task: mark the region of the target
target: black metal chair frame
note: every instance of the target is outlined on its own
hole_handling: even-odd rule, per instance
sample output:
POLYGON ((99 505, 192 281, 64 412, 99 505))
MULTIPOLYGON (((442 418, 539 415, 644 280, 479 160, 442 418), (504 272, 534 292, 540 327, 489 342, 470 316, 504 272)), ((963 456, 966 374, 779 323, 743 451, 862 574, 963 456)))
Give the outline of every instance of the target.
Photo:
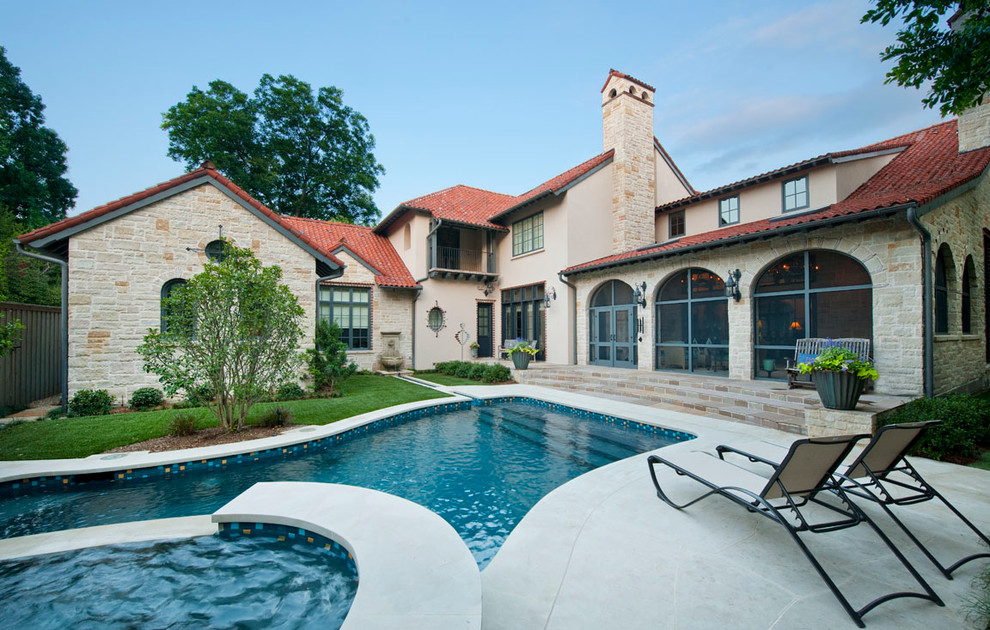
POLYGON ((878 605, 897 598, 917 598, 931 601, 942 607, 944 603, 928 584, 870 517, 851 501, 830 473, 849 453, 857 441, 869 435, 858 435, 833 438, 807 438, 794 442, 783 461, 778 465, 759 495, 741 487, 721 487, 660 456, 652 455, 647 458, 651 476, 659 498, 675 509, 684 509, 708 497, 716 494, 729 499, 750 511, 761 515, 782 525, 848 614, 859 627, 865 627, 862 617, 878 605), (854 608, 798 534, 803 532, 826 533, 853 527, 866 522, 924 590, 925 594, 907 591, 884 594, 858 609, 854 608), (799 445, 807 443, 833 443, 847 441, 843 452, 815 486, 807 489, 788 489, 780 479, 781 473, 790 465, 800 465, 800 461, 792 464, 792 458, 799 445), (684 504, 678 504, 668 497, 661 487, 654 467, 658 464, 664 464, 680 475, 688 477, 712 489, 684 504), (811 523, 800 510, 810 502, 839 514, 839 520, 811 523), (780 492, 783 505, 775 506, 765 496, 774 489, 780 492), (842 506, 823 501, 818 496, 823 493, 838 498, 842 506), (781 511, 792 513, 797 522, 796 526, 781 511))
MULTIPOLYGON (((904 506, 925 502, 937 498, 986 544, 990 547, 990 538, 982 532, 940 493, 926 481, 907 460, 905 454, 911 450, 927 429, 943 421, 940 420, 886 425, 878 429, 876 434, 860 455, 849 465, 843 474, 834 474, 845 493, 877 503, 946 578, 951 581, 953 572, 968 562, 981 558, 990 558, 990 552, 979 552, 964 557, 945 567, 889 507, 893 505, 904 506), (887 468, 875 471, 871 469, 865 460, 886 431, 921 429, 917 435, 905 445, 887 468), (911 493, 903 496, 896 496, 889 486, 894 486, 911 493), (914 483, 890 478, 895 473, 902 473, 914 483), (857 474, 855 479, 850 476, 860 466, 864 474, 857 474)), ((776 462, 727 446, 722 445, 715 448, 721 459, 726 452, 733 452, 746 457, 751 461, 777 466, 776 462)))

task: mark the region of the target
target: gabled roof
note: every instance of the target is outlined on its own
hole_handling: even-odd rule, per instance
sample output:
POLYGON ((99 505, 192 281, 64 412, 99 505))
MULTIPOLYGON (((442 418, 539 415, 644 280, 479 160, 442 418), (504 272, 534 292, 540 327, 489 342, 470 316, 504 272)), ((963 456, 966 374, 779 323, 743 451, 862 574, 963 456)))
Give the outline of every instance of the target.
POLYGON ((415 281, 388 239, 375 233, 371 227, 287 216, 281 216, 282 220, 318 244, 322 251, 337 253, 344 249, 374 271, 376 284, 381 287, 398 288, 419 288, 415 281))
POLYGON ((164 199, 207 183, 212 184, 278 231, 295 242, 318 260, 328 264, 334 269, 344 267, 343 263, 328 251, 323 251, 315 241, 298 231, 282 217, 262 204, 217 171, 211 163, 206 162, 199 168, 152 187, 55 223, 31 231, 18 237, 19 242, 41 248, 49 246, 95 226, 164 199))
MULTIPOLYGON (((838 157, 895 148, 904 148, 897 156, 845 199, 816 211, 778 217, 750 223, 743 223, 597 259, 567 268, 562 272, 567 275, 685 253, 689 251, 727 245, 741 241, 846 221, 857 220, 898 211, 909 206, 922 206, 979 177, 987 171, 990 164, 990 147, 958 153, 957 122, 952 120, 853 151, 830 154, 838 157)), ((808 164, 821 158, 816 158, 799 164, 808 164)))
POLYGON ((600 92, 604 92, 610 79, 614 76, 621 78, 624 78, 630 81, 648 89, 654 92, 656 91, 654 87, 646 83, 627 74, 618 71, 614 69, 610 69, 609 75, 607 76, 606 81, 600 92))
POLYGON ((507 214, 550 194, 560 194, 598 169, 609 163, 613 156, 613 150, 609 150, 586 161, 556 176, 521 195, 513 196, 463 185, 458 185, 403 202, 374 229, 377 234, 384 234, 389 226, 407 212, 413 210, 428 212, 435 218, 457 223, 506 232, 505 227, 494 222, 507 214))

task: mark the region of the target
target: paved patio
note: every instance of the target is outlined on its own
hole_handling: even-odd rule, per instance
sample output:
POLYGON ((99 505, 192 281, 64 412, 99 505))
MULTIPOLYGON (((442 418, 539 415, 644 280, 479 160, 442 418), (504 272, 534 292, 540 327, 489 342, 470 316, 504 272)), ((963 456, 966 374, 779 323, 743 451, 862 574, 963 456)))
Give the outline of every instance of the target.
MULTIPOLYGON (((674 510, 656 498, 644 455, 594 470, 552 492, 533 508, 515 529, 491 564, 483 572, 483 627, 490 630, 530 628, 600 629, 605 628, 736 628, 745 629, 852 628, 856 627, 782 528, 717 496, 683 511, 674 510)), ((856 608, 886 592, 918 589, 910 576, 867 527, 804 537, 856 608)), ((900 599, 882 605, 864 616, 868 628, 902 629, 967 628, 963 598, 972 592, 971 581, 989 561, 977 559, 957 571, 952 582, 945 579, 878 508, 864 506, 947 604, 944 608, 920 600, 900 599)), ((741 424, 568 393, 519 386, 530 394, 565 404, 600 408, 605 402, 611 413, 693 432, 700 437, 667 449, 710 450, 720 443, 740 444, 755 439, 788 443, 795 435, 741 424)), ((917 468, 983 531, 990 529, 990 472, 916 458, 917 468)), ((939 558, 954 558, 978 551, 978 539, 943 507, 931 502, 900 510, 903 519, 920 534, 939 558)), ((698 483, 669 473, 662 478, 676 498, 698 495, 698 483)), ((457 388, 480 396, 479 388, 457 388)))

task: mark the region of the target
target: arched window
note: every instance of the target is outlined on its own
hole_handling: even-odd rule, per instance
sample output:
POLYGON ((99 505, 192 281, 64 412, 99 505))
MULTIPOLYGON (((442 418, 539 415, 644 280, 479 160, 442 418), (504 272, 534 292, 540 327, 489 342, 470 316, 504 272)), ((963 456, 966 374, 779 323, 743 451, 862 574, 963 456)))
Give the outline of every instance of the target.
POLYGON ((975 283, 975 270, 972 257, 968 256, 965 263, 961 286, 961 321, 963 334, 972 334, 973 308, 972 294, 975 283))
POLYGON ((207 244, 204 251, 209 260, 215 262, 223 262, 225 251, 229 245, 219 238, 207 244))
POLYGON ((935 320, 934 333, 939 334, 947 334, 949 330, 948 272, 947 267, 951 267, 951 253, 947 245, 943 245, 939 250, 936 260, 934 275, 935 320))
POLYGON ((160 308, 161 320, 160 328, 161 332, 165 332, 167 328, 167 320, 166 299, 171 296, 172 291, 177 287, 186 284, 186 279, 175 278, 163 283, 161 290, 161 304, 160 308))
POLYGON ((728 374, 728 313, 724 281, 717 275, 704 269, 692 268, 675 273, 661 287, 657 295, 656 312, 656 339, 655 368, 659 370, 703 371, 728 374))
POLYGON ((590 364, 632 368, 636 367, 637 361, 636 327, 637 315, 633 289, 623 281, 612 280, 599 287, 590 300, 589 317, 589 360, 590 364))
POLYGON ((872 338, 872 283, 868 271, 856 260, 837 251, 811 250, 791 254, 776 261, 759 276, 754 287, 755 329, 754 373, 759 377, 785 378, 786 359, 793 359, 796 339, 805 338, 872 338))

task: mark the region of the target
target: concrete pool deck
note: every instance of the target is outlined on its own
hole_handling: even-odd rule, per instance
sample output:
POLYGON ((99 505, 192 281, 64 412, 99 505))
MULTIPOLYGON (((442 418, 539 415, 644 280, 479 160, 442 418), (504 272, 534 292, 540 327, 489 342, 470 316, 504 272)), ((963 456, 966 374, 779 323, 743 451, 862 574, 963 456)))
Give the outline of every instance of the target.
MULTIPOLYGON (((517 526, 483 574, 483 627, 487 630, 530 628, 600 629, 731 628, 749 629, 850 628, 856 627, 782 527, 716 496, 680 512, 657 499, 644 454, 599 468, 565 484, 542 499, 517 526)), ((882 604, 863 618, 868 627, 900 630, 968 627, 962 599, 973 592, 971 581, 990 560, 978 559, 957 570, 954 581, 946 580, 877 507, 862 505, 946 603, 945 608, 917 599, 901 599, 882 604)), ((918 591, 918 586, 866 525, 833 533, 802 536, 856 608, 894 589, 918 591)), ((757 427, 552 390, 520 387, 519 394, 574 406, 606 406, 611 414, 696 433, 698 439, 660 449, 711 450, 720 443, 741 444, 755 439, 789 443, 795 435, 757 427)), ((914 457, 918 470, 984 532, 990 529, 990 472, 914 457)), ((899 509, 898 514, 941 559, 949 560, 980 551, 978 538, 941 505, 929 502, 899 509)), ((660 477, 675 498, 684 499, 700 494, 701 485, 671 473, 660 477)), ((485 395, 474 388, 455 388, 466 393, 485 395)))
MULTIPOLYGON (((591 471, 554 490, 530 510, 480 577, 482 593, 481 627, 492 630, 542 628, 774 628, 849 628, 856 627, 781 527, 715 496, 682 512, 672 509, 655 497, 644 454, 591 471)), ((523 396, 685 431, 700 437, 659 450, 713 450, 718 443, 741 444, 758 439, 788 444, 794 434, 664 409, 533 386, 441 387, 477 398, 523 396)), ((918 590, 914 582, 865 526, 828 534, 803 536, 856 608, 891 590, 918 590)), ((967 627, 962 599, 973 591, 969 583, 990 560, 976 560, 957 570, 955 580, 947 581, 877 508, 864 506, 947 604, 943 609, 928 602, 901 599, 883 604, 865 616, 866 627, 904 630, 967 627)), ((990 529, 990 472, 917 458, 912 461, 925 476, 983 531, 990 529)), ((930 501, 897 512, 944 561, 979 551, 978 539, 943 507, 930 501)), ((115 460, 93 458, 42 462, 0 462, 0 478, 162 463, 206 456, 204 451, 181 453, 138 454, 115 460)), ((316 434, 332 433, 415 407, 451 401, 447 399, 383 410, 319 428, 316 434)), ((700 485, 669 473, 663 480, 675 499, 697 496, 700 485)), ((35 547, 37 554, 53 551, 39 543, 55 537, 44 533, 31 542, 25 538, 0 541, 0 556, 8 545, 35 547)), ((276 440, 280 443, 314 438, 314 431, 301 433, 276 440)), ((233 452, 228 444, 209 454, 233 452)), ((98 531, 110 535, 115 525, 98 531)), ((433 568, 443 579, 443 566, 433 568)))

